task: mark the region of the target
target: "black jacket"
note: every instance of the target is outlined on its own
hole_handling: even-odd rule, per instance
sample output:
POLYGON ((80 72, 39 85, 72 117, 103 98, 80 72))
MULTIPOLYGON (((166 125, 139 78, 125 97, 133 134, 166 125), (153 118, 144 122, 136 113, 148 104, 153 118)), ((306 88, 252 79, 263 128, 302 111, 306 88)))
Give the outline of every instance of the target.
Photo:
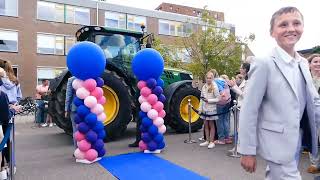
POLYGON ((3 124, 8 124, 10 118, 9 103, 8 98, 6 94, 4 92, 0 91, 0 122, 1 126, 3 124))

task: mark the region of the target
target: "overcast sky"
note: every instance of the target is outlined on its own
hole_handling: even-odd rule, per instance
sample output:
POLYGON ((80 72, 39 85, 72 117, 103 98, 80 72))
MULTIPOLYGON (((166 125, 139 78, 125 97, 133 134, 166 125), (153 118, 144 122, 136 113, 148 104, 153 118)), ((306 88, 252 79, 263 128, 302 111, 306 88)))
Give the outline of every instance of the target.
POLYGON ((275 11, 284 6, 295 6, 304 14, 305 24, 304 34, 297 45, 295 50, 308 49, 320 44, 320 0, 106 0, 106 2, 145 9, 154 9, 163 2, 171 3, 201 8, 207 5, 209 10, 221 11, 225 13, 225 22, 236 25, 236 35, 244 37, 253 32, 256 36, 256 40, 249 45, 255 55, 263 55, 269 52, 269 50, 273 47, 275 43, 269 34, 269 22, 272 15, 275 11))

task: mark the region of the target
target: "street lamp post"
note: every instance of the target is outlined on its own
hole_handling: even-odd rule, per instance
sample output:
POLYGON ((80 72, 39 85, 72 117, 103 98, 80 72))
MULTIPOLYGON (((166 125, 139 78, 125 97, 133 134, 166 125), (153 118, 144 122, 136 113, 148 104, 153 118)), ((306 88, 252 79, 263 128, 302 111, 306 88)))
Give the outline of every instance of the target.
POLYGON ((99 2, 106 2, 106 0, 96 0, 96 24, 98 27, 99 23, 99 2))

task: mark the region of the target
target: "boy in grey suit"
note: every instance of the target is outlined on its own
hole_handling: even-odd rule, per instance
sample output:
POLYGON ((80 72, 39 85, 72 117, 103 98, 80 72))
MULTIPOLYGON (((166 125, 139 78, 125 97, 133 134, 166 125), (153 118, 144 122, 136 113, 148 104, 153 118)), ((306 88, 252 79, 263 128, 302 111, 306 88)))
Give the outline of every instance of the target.
POLYGON ((245 90, 247 95, 244 98, 240 112, 239 127, 239 151, 242 155, 241 162, 242 167, 248 172, 255 172, 256 166, 256 154, 261 155, 267 162, 266 180, 301 180, 301 175, 297 168, 300 155, 301 143, 308 147, 315 157, 317 153, 316 123, 319 119, 320 101, 319 96, 313 85, 311 76, 308 67, 308 62, 297 53, 294 49, 295 44, 298 42, 303 32, 303 16, 297 8, 293 7, 284 7, 273 14, 270 24, 270 34, 277 41, 277 46, 268 57, 260 58, 256 58, 253 63, 249 73, 249 79, 245 90))

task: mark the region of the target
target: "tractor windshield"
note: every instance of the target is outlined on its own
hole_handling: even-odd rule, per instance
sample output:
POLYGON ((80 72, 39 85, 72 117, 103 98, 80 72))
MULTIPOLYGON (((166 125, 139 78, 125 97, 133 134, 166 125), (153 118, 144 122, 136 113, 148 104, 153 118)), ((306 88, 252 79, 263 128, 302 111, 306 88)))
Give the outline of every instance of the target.
POLYGON ((111 61, 118 65, 126 65, 131 62, 131 61, 134 56, 140 49, 139 39, 135 37, 126 35, 116 34, 97 34, 95 37, 95 43, 101 47, 104 51, 107 59, 109 61, 111 61))

